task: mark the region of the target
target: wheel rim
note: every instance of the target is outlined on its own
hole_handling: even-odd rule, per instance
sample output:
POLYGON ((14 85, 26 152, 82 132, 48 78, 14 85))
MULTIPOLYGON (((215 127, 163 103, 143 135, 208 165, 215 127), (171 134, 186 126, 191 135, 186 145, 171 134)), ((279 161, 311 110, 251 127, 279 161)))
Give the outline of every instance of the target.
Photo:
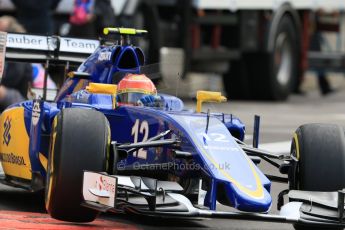
POLYGON ((276 72, 276 76, 277 82, 281 85, 285 86, 286 85, 290 82, 292 69, 292 55, 291 46, 290 42, 286 33, 283 33, 279 34, 276 40, 276 44, 274 60, 277 71, 276 72))
POLYGON ((299 162, 297 158, 296 155, 296 150, 293 150, 291 154, 293 157, 297 159, 297 160, 293 160, 291 163, 291 175, 291 180, 289 184, 289 189, 292 190, 300 190, 300 184, 298 179, 299 177, 299 162), (292 185, 291 183, 292 181, 292 185))
POLYGON ((291 152, 290 154, 292 158, 289 175, 289 189, 292 190, 300 190, 299 171, 299 164, 300 164, 299 160, 300 160, 298 156, 297 155, 297 150, 296 141, 298 141, 297 138, 298 138, 296 133, 296 137, 294 136, 291 147, 291 152))

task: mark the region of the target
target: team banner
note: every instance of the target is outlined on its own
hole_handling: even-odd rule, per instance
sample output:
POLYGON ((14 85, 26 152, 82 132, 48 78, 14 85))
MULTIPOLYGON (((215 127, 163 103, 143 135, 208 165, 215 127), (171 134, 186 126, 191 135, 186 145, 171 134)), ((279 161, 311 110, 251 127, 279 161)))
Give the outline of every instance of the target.
POLYGON ((59 48, 60 52, 76 52, 88 54, 92 54, 99 45, 99 41, 98 40, 80 39, 73 38, 61 37, 60 40, 60 46, 59 48))
POLYGON ((7 39, 7 45, 5 45, 9 48, 25 49, 36 50, 54 50, 55 48, 56 47, 49 45, 50 41, 52 39, 46 36, 41 36, 22 34, 8 34, 7 39))
POLYGON ((6 33, 1 33, 1 39, 0 50, 3 56, 12 61, 24 61, 22 60, 36 62, 56 61, 61 62, 67 61, 81 63, 91 54, 96 50, 100 43, 98 40, 84 39, 53 36, 46 36, 22 34, 8 33, 6 38, 6 33), (7 48, 5 53, 5 47, 7 48))

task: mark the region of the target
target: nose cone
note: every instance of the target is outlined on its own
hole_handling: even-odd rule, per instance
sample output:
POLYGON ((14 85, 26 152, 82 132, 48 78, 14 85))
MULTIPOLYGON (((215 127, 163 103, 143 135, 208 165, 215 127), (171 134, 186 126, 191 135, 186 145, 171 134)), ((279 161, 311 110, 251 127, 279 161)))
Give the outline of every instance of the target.
POLYGON ((192 144, 197 152, 195 155, 196 162, 201 162, 210 179, 210 184, 205 201, 205 205, 214 210, 216 205, 216 201, 236 208, 242 211, 251 212, 267 212, 271 206, 272 200, 270 195, 266 189, 269 189, 270 181, 264 176, 230 134, 228 130, 221 121, 215 118, 206 119, 203 117, 195 116, 175 116, 174 119, 180 122, 190 138, 192 144), (205 132, 205 127, 209 128, 205 132))
POLYGON ((268 212, 272 204, 272 200, 271 196, 265 188, 260 184, 261 188, 257 188, 256 191, 263 191, 259 193, 251 192, 245 192, 230 182, 224 182, 223 186, 220 186, 221 189, 217 192, 223 193, 222 196, 228 198, 226 199, 229 203, 226 205, 230 205, 239 210, 247 212, 268 212))

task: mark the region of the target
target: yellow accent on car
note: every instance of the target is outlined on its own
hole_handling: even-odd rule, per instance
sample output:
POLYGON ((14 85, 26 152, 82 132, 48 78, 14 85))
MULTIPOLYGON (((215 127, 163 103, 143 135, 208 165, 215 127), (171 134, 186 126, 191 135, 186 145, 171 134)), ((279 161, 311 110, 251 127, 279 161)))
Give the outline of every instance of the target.
POLYGON ((119 28, 119 30, 120 34, 124 34, 135 35, 136 34, 136 30, 132 28, 119 28))
POLYGON ((251 170, 255 179, 256 185, 256 189, 254 190, 249 189, 233 178, 228 172, 221 168, 219 163, 211 156, 210 156, 204 148, 200 145, 199 145, 197 141, 194 141, 195 144, 196 142, 199 147, 198 147, 203 153, 203 154, 212 164, 214 166, 218 169, 220 173, 232 183, 240 190, 244 193, 253 198, 260 199, 264 197, 264 192, 261 180, 254 166, 252 161, 246 156, 245 156, 251 170))
POLYGON ((199 114, 201 112, 202 108, 202 103, 207 102, 214 102, 219 103, 228 101, 227 100, 227 98, 221 95, 221 92, 203 91, 197 91, 197 106, 196 110, 199 114))
POLYGON ((297 133, 294 133, 293 137, 295 142, 296 152, 296 157, 298 161, 300 158, 299 145, 297 133))
POLYGON ((48 161, 46 157, 41 153, 39 153, 39 159, 41 163, 45 170, 46 171, 47 171, 48 163, 48 161))
POLYGON ((106 94, 115 95, 117 92, 117 85, 109 84, 93 83, 89 83, 89 84, 86 88, 86 89, 89 93, 100 94, 106 94))
POLYGON ((73 90, 73 93, 77 92, 85 88, 86 84, 88 84, 89 81, 84 79, 80 79, 76 85, 73 90))
POLYGON ((103 34, 106 35, 110 34, 111 33, 119 34, 124 35, 132 35, 148 33, 148 31, 146 30, 139 30, 132 28, 117 28, 107 27, 103 29, 103 34))
POLYGON ((53 121, 51 141, 51 146, 49 154, 50 161, 47 161, 47 166, 48 166, 49 163, 49 172, 48 171, 48 167, 47 170, 47 174, 49 173, 48 182, 47 187, 48 185, 48 190, 46 194, 45 200, 45 204, 47 211, 49 208, 51 194, 51 190, 53 185, 54 169, 54 158, 55 144, 57 132, 56 128, 57 126, 57 117, 56 115, 53 121))
POLYGON ((67 77, 72 78, 74 78, 76 76, 83 76, 85 78, 90 76, 90 74, 86 72, 82 72, 70 71, 71 72, 67 73, 67 77))
POLYGON ((0 134, 8 133, 8 141, 6 142, 5 140, 0 142, 0 146, 1 162, 5 175, 13 176, 19 178, 30 180, 32 178, 30 157, 29 156, 29 136, 26 129, 24 118, 24 107, 14 107, 3 112, 0 117, 0 134), (5 127, 4 124, 9 123, 9 126, 5 127))
POLYGON ((103 30, 103 34, 106 35, 110 34, 109 33, 109 29, 111 28, 104 28, 103 30))
POLYGON ((107 125, 108 134, 107 132, 107 141, 106 156, 106 171, 108 171, 110 166, 109 161, 110 163, 110 156, 111 140, 111 131, 109 123, 107 125))
POLYGON ((93 83, 89 83, 89 84, 86 88, 86 89, 89 93, 100 94, 105 94, 112 95, 112 101, 113 105, 112 108, 115 109, 116 105, 116 99, 117 89, 117 85, 109 84, 93 83))

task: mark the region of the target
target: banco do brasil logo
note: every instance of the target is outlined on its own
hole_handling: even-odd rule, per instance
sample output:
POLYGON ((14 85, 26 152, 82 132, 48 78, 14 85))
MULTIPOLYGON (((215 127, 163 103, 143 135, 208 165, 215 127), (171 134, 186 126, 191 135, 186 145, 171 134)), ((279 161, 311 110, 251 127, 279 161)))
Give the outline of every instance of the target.
POLYGON ((8 146, 9 143, 11 139, 10 131, 11 127, 11 119, 8 117, 7 117, 3 125, 4 125, 3 141, 3 143, 4 143, 8 146))

